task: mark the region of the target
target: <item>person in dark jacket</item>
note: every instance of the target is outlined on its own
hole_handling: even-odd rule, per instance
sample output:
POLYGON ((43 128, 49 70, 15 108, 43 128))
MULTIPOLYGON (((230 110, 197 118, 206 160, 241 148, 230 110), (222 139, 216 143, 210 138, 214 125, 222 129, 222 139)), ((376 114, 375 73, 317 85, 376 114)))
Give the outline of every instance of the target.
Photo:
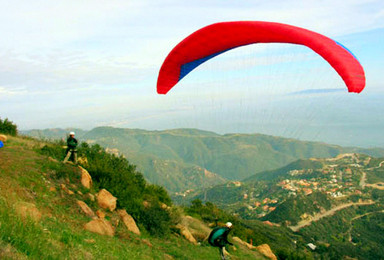
POLYGON ((76 165, 77 161, 77 150, 76 150, 78 143, 77 139, 75 138, 75 134, 74 132, 70 132, 68 139, 67 138, 67 143, 66 156, 64 160, 64 164, 65 163, 71 158, 72 155, 73 161, 76 165))
POLYGON ((217 227, 213 229, 208 238, 208 242, 213 246, 219 248, 220 256, 222 260, 225 260, 224 249, 224 248, 227 244, 232 245, 234 245, 232 243, 228 241, 228 235, 231 230, 232 226, 232 222, 227 222, 225 226, 226 227, 217 227))

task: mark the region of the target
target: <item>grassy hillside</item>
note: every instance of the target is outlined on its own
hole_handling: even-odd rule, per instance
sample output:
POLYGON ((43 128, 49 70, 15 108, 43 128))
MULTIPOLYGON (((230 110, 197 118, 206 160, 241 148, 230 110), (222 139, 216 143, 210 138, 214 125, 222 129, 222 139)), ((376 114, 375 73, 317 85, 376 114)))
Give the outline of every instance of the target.
MULTIPOLYGON (((199 246, 191 244, 182 238, 176 233, 171 233, 166 238, 153 237, 139 224, 142 234, 140 237, 127 231, 121 222, 116 221, 116 214, 112 212, 106 212, 106 219, 115 224, 116 234, 112 237, 98 235, 84 230, 84 224, 92 219, 82 213, 75 201, 80 200, 86 201, 92 209, 96 209, 95 204, 85 198, 87 190, 81 186, 77 167, 63 164, 38 153, 44 144, 33 140, 15 137, 9 137, 5 147, 0 149, 0 259, 148 259, 216 259, 218 255, 217 249, 210 247, 206 242, 199 246), (60 188, 62 184, 73 190, 75 194, 70 195, 60 188)), ((236 251, 231 251, 232 259, 264 259, 257 251, 250 251, 239 245, 236 251)), ((91 194, 97 192, 96 186, 90 190, 91 194)))
MULTIPOLYGON (((123 154, 142 171, 145 177, 152 183, 162 185, 172 192, 177 192, 204 187, 222 183, 225 179, 232 180, 240 180, 258 173, 278 168, 300 159, 315 157, 320 158, 333 157, 341 153, 362 151, 375 156, 384 155, 384 149, 373 149, 345 148, 338 146, 315 142, 309 142, 257 134, 232 134, 220 135, 215 133, 193 129, 179 129, 160 131, 149 131, 137 129, 129 129, 106 127, 99 127, 78 136, 81 141, 92 143, 96 142, 114 152, 123 154), (206 170, 214 174, 202 174, 206 170)), ((53 136, 45 130, 39 133, 33 132, 33 136, 53 136)), ((25 134, 32 134, 30 131, 25 134)), ((66 136, 63 133, 60 137, 66 136)), ((55 130, 55 134, 59 132, 55 130)))
POLYGON ((280 168, 268 171, 265 171, 254 175, 250 177, 245 179, 244 182, 251 182, 265 180, 275 180, 282 177, 286 176, 288 172, 292 170, 313 169, 321 169, 324 165, 323 163, 319 161, 299 159, 300 160, 298 160, 280 168))

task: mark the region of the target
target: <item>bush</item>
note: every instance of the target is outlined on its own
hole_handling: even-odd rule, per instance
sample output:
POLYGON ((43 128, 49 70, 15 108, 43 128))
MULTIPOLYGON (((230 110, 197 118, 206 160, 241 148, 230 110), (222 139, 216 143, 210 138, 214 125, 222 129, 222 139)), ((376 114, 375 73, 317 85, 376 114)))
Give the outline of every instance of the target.
POLYGON ((17 126, 11 121, 7 118, 3 120, 0 117, 0 133, 7 134, 12 136, 16 136, 18 132, 17 130, 17 126))
POLYGON ((162 204, 171 205, 171 200, 166 190, 162 187, 155 185, 147 184, 142 174, 136 170, 136 165, 130 164, 127 159, 122 156, 118 156, 108 153, 98 144, 90 146, 86 143, 82 143, 78 149, 79 157, 87 157, 87 165, 82 165, 90 172, 95 184, 101 188, 105 188, 118 198, 117 205, 120 208, 125 208, 132 217, 146 228, 151 235, 160 236, 169 233, 172 220, 170 213, 162 208, 162 204), (151 206, 146 209, 142 203, 147 200, 151 206))
MULTIPOLYGON (((106 189, 118 198, 117 203, 117 208, 124 208, 138 223, 143 225, 148 230, 150 234, 158 236, 166 234, 170 231, 170 227, 178 216, 170 211, 163 209, 163 204, 170 206, 172 202, 166 190, 162 187, 155 185, 147 184, 142 174, 136 170, 136 165, 130 164, 127 159, 122 156, 118 156, 106 152, 104 148, 97 144, 91 146, 86 143, 81 143, 78 148, 78 157, 87 159, 78 162, 91 174, 94 183, 94 187, 106 189), (144 208, 143 201, 148 201, 151 206, 148 208, 144 208)), ((66 144, 62 141, 57 142, 52 142, 46 145, 41 149, 41 153, 52 157, 59 160, 63 159, 65 155, 64 149, 61 147, 66 144)), ((58 169, 56 176, 61 177, 70 175, 63 169, 58 169)), ((62 164, 65 169, 69 168, 62 164)))
POLYGON ((163 209, 162 209, 160 205, 156 204, 157 205, 152 205, 148 208, 142 211, 141 218, 140 217, 141 222, 149 233, 154 236, 158 236, 161 237, 165 236, 169 234, 171 230, 170 228, 172 220, 170 214, 167 210, 163 209))
POLYGON ((65 155, 65 149, 62 147, 66 145, 64 141, 58 141, 54 143, 47 144, 42 148, 41 148, 40 152, 45 155, 49 156, 60 161, 64 159, 65 155))

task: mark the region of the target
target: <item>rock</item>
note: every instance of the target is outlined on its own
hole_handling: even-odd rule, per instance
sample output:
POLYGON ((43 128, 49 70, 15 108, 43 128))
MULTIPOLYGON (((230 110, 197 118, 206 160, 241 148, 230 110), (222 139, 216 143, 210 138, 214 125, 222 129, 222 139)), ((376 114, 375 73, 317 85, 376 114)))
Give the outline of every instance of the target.
POLYGON ((238 237, 232 237, 232 240, 240 244, 246 246, 248 249, 253 250, 251 249, 256 249, 256 247, 242 240, 238 237))
POLYGON ((97 201, 99 206, 104 209, 109 209, 111 212, 115 210, 116 206, 116 202, 117 198, 112 195, 111 193, 104 189, 101 189, 97 195, 97 201))
POLYGON ((150 207, 150 203, 147 201, 143 201, 143 206, 146 208, 150 207))
POLYGON ((87 157, 79 156, 81 157, 78 157, 77 161, 78 163, 87 167, 88 166, 88 162, 87 157))
POLYGON ((170 209, 170 207, 164 203, 162 203, 161 206, 162 209, 166 210, 170 209))
POLYGON ((172 256, 165 253, 164 255, 164 259, 171 260, 173 260, 175 258, 173 257, 172 256))
POLYGON ((150 247, 154 247, 153 246, 149 240, 147 239, 142 239, 142 242, 148 246, 150 247))
POLYGON ((84 239, 84 242, 91 244, 95 243, 96 241, 93 239, 84 239))
POLYGON ((264 224, 271 226, 281 226, 279 224, 273 223, 267 220, 268 221, 263 221, 264 224))
POLYGON ((89 208, 89 207, 85 202, 78 200, 77 199, 77 204, 86 215, 90 217, 94 217, 95 215, 95 214, 91 208, 89 208))
POLYGON ((142 234, 141 233, 134 220, 131 215, 130 215, 125 211, 127 210, 118 210, 117 212, 119 215, 121 219, 129 231, 134 233, 138 235, 142 234))
POLYGON ((100 219, 104 219, 105 217, 105 212, 103 212, 103 211, 99 209, 99 210, 96 211, 96 214, 100 219))
POLYGON ((3 259, 13 259, 24 260, 28 260, 28 257, 22 253, 20 252, 14 247, 10 244, 2 241, 1 245, 2 244, 0 252, 0 258, 3 259))
POLYGON ((95 201, 95 196, 93 194, 89 193, 87 193, 86 196, 89 200, 94 201, 95 201))
POLYGON ((62 190, 68 194, 71 195, 75 194, 74 193, 74 192, 68 189, 65 184, 62 184, 60 185, 62 190))
POLYGON ((204 241, 209 235, 211 231, 211 229, 204 223, 200 220, 197 219, 190 216, 182 216, 181 219, 180 224, 188 228, 188 229, 194 238, 198 241, 204 241))
POLYGON ((223 250, 224 256, 230 256, 229 252, 227 251, 225 247, 223 247, 223 250))
POLYGON ((49 156, 48 159, 49 161, 54 162, 58 162, 58 160, 53 158, 49 156))
POLYGON ((113 226, 117 227, 119 225, 120 221, 120 217, 118 215, 114 214, 112 215, 110 220, 113 226))
POLYGON ((2 134, 0 134, 0 141, 4 142, 3 143, 7 141, 7 136, 2 134))
POLYGON ((95 219, 89 222, 84 225, 85 230, 102 235, 113 236, 114 236, 114 229, 110 222, 104 219, 95 219))
POLYGON ((180 230, 180 234, 188 241, 196 245, 197 243, 196 239, 195 239, 191 233, 188 228, 180 224, 178 224, 177 223, 176 228, 180 230))
POLYGON ((272 260, 277 260, 277 258, 272 251, 269 245, 267 244, 263 244, 256 247, 256 249, 262 254, 268 258, 272 260))
POLYGON ((84 167, 78 166, 80 168, 81 174, 81 183, 85 188, 90 189, 92 185, 92 180, 91 176, 88 172, 88 171, 83 168, 84 167))
POLYGON ((15 209, 16 213, 22 217, 24 219, 30 218, 31 219, 37 222, 38 221, 41 219, 42 215, 35 205, 32 203, 22 202, 20 202, 15 204, 15 209))

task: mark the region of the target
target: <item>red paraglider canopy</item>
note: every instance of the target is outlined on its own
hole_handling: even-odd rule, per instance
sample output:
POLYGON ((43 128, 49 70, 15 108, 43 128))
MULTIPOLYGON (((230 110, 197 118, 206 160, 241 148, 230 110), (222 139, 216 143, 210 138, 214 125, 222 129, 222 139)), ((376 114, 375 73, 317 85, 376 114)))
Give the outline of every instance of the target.
POLYGON ((361 93, 365 86, 365 75, 362 66, 353 54, 341 44, 321 34, 301 28, 284 24, 271 22, 249 21, 240 21, 236 22, 225 22, 213 24, 205 27, 193 33, 178 44, 167 56, 160 70, 157 83, 157 92, 164 95, 185 76, 195 68, 204 62, 222 53, 234 48, 255 43, 287 43, 304 45, 310 48, 321 56, 334 68, 344 81, 347 87, 349 92, 361 93))

